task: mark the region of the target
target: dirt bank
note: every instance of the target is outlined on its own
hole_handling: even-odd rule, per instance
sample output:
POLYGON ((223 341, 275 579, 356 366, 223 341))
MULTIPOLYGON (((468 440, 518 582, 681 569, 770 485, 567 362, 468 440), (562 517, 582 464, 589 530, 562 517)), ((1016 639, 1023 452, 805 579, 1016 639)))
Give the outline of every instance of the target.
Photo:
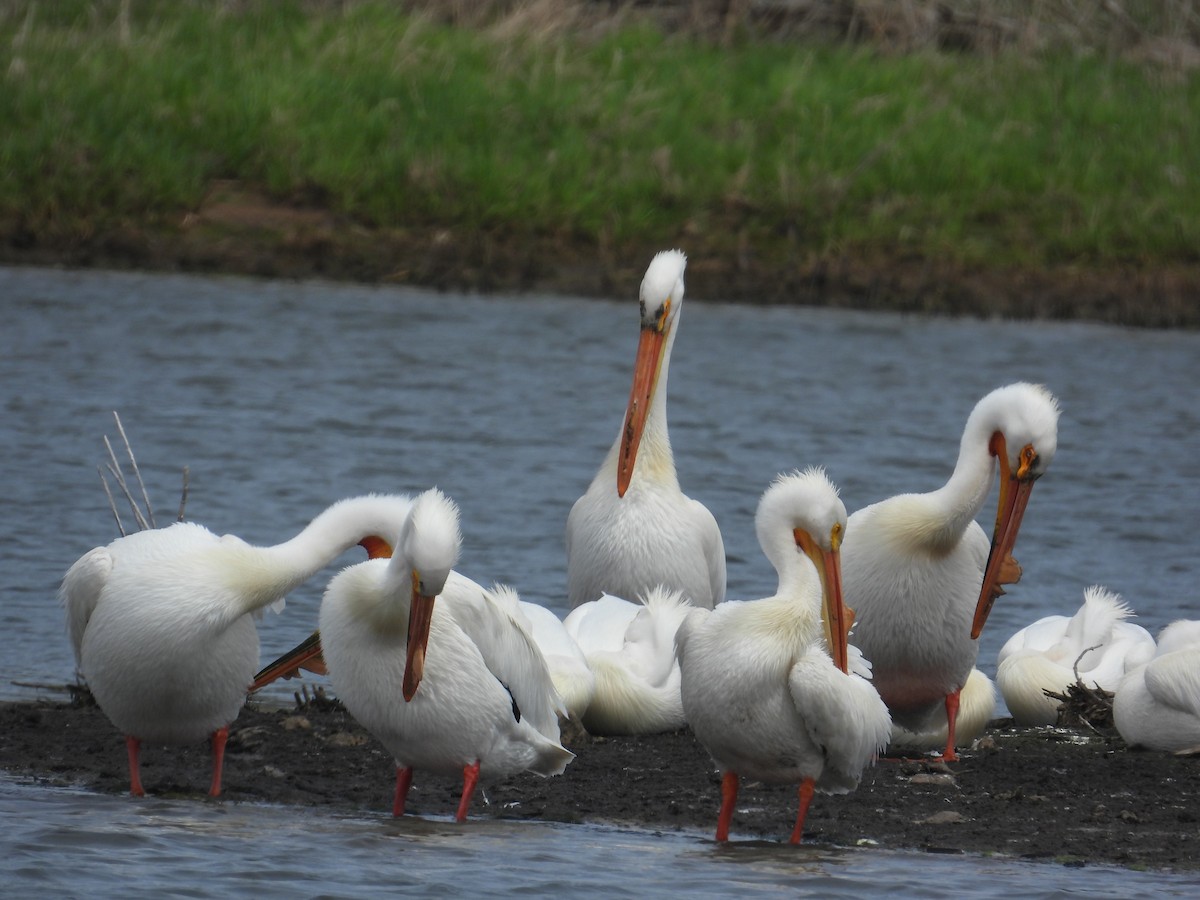
MULTIPOLYGON (((1017 729, 1000 719, 977 746, 952 765, 879 761, 854 794, 815 799, 806 824, 805 842, 948 853, 978 853, 1069 862, 1200 870, 1200 757, 1129 751, 1119 738, 1048 729, 1017 729)), ((579 738, 566 741, 578 756, 561 778, 522 776, 488 788, 488 805, 477 796, 471 818, 486 817, 622 824, 712 833, 719 801, 719 783, 704 749, 686 732, 638 738, 579 738)), ((223 802, 268 802, 389 816, 395 768, 382 747, 336 704, 324 700, 291 711, 247 707, 230 731, 223 802)), ((128 782, 123 740, 96 707, 42 701, 0 705, 0 769, 57 784, 79 785, 103 793, 125 793, 128 782)), ((144 748, 142 778, 149 793, 181 795, 204 802, 210 772, 207 746, 144 748)), ((786 840, 795 817, 795 789, 744 784, 733 828, 734 839, 786 840)), ((452 816, 460 785, 452 780, 418 773, 409 800, 410 814, 452 816)))
POLYGON ((0 222, 0 263, 340 280, 411 285, 449 291, 561 294, 602 297, 634 296, 647 259, 657 250, 678 245, 689 253, 688 282, 689 298, 763 304, 795 304, 988 318, 1082 320, 1145 327, 1200 328, 1200 267, 1094 269, 1071 264, 1049 269, 970 269, 943 261, 899 255, 862 258, 854 254, 821 256, 782 237, 767 243, 735 238, 742 226, 735 221, 711 228, 713 236, 665 235, 661 246, 614 246, 567 234, 522 234, 430 228, 371 229, 314 206, 277 203, 233 184, 215 187, 201 209, 170 221, 128 222, 104 228, 74 228, 63 234, 29 233, 17 222, 0 222))

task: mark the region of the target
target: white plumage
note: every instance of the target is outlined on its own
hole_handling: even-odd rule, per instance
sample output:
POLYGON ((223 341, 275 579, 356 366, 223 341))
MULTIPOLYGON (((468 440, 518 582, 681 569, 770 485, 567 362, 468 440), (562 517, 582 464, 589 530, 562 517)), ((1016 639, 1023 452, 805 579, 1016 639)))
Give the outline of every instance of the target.
POLYGON ((530 634, 545 659, 552 680, 562 699, 570 720, 581 723, 595 692, 595 677, 582 650, 563 622, 549 609, 536 603, 521 601, 520 605, 530 634))
POLYGON ((856 787, 866 766, 889 739, 890 723, 887 709, 869 681, 869 667, 845 646, 849 622, 842 605, 837 556, 847 514, 834 489, 820 469, 779 478, 762 497, 755 522, 761 546, 779 575, 779 588, 774 597, 750 602, 727 601, 713 610, 691 610, 677 632, 677 646, 682 672, 682 702, 688 722, 723 774, 722 803, 716 839, 726 841, 735 803, 739 776, 765 781, 800 784, 800 808, 791 841, 799 842, 811 792, 843 793, 856 787))
POLYGON ((177 523, 165 528, 134 533, 86 553, 66 572, 60 592, 78 667, 102 710, 127 739, 132 793, 143 794, 138 765, 140 741, 186 743, 213 736, 214 768, 210 794, 219 795, 226 728, 240 711, 258 663, 259 643, 253 615, 276 602, 357 542, 377 536, 392 540, 408 508, 408 497, 368 496, 341 501, 322 513, 291 541, 260 548, 232 535, 219 536, 195 523, 177 523))
POLYGON ((563 623, 582 651, 594 678, 593 698, 583 717, 584 728, 596 735, 654 734, 678 729, 686 725, 680 694, 680 670, 675 654, 675 633, 691 606, 681 592, 658 587, 648 591, 640 604, 606 594, 574 609, 563 623))
POLYGON ((1073 616, 1055 615, 1044 617, 1015 633, 1003 646, 997 656, 997 683, 1016 724, 1028 726, 1056 724, 1060 702, 1047 696, 1046 690, 1061 694, 1079 678, 1085 685, 1114 692, 1127 671, 1148 661, 1155 652, 1155 639, 1145 628, 1123 620, 1132 613, 1118 595, 1100 586, 1093 586, 1084 591, 1084 603, 1073 616))
POLYGON ((890 709, 894 722, 913 733, 930 732, 948 723, 945 759, 954 760, 955 728, 961 690, 975 664, 978 652, 977 637, 1002 583, 1015 580, 1020 570, 1010 556, 1033 484, 1049 467, 1057 446, 1058 405, 1052 395, 1040 386, 1018 383, 992 391, 977 403, 964 428, 957 462, 948 483, 931 493, 898 495, 859 510, 850 517, 842 550, 847 602, 859 615, 854 639, 873 664, 873 682, 890 709), (996 477, 997 462, 1000 470, 999 508, 991 543, 975 520, 996 477))
POLYGON ((322 601, 319 628, 326 662, 335 692, 355 718, 384 744, 397 763, 397 789, 393 812, 401 815, 414 769, 464 776, 464 788, 456 818, 464 820, 477 779, 489 780, 527 771, 546 776, 560 774, 574 755, 559 744, 559 715, 566 713, 541 654, 522 624, 517 594, 500 585, 488 591, 453 570, 461 543, 456 505, 435 488, 416 498, 390 560, 374 559, 345 569, 332 580, 322 601))
POLYGON ((1128 745, 1160 750, 1200 752, 1200 620, 1179 620, 1168 625, 1159 635, 1155 655, 1145 664, 1135 667, 1123 678, 1115 693, 1113 711, 1116 728, 1128 745))
POLYGON ((571 609, 606 594, 629 598, 639 597, 659 586, 680 590, 693 605, 710 608, 725 597, 726 563, 723 542, 715 518, 706 507, 681 492, 668 434, 666 406, 668 368, 683 303, 685 255, 677 250, 657 253, 644 276, 640 291, 641 329, 631 394, 624 424, 589 488, 574 504, 567 521, 568 602, 571 609))

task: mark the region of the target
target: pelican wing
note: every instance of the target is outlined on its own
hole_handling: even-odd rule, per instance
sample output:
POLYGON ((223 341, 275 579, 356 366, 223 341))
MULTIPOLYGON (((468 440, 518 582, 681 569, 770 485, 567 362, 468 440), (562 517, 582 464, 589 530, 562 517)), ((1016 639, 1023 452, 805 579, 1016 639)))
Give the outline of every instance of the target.
POLYGON ((1151 661, 1145 668, 1145 686, 1155 700, 1167 707, 1177 711, 1200 716, 1200 647, 1189 650, 1172 652, 1151 661))
POLYGON ((700 502, 689 498, 689 502, 695 522, 695 533, 699 536, 704 556, 707 562, 714 606, 725 599, 726 589, 726 557, 723 541, 717 521, 709 509, 700 502))
POLYGON ((107 547, 97 547, 86 553, 69 568, 62 581, 59 596, 66 610, 68 632, 78 665, 84 633, 113 567, 113 559, 107 547))
POLYGON ((576 642, 585 655, 603 651, 618 652, 623 646, 627 629, 642 607, 625 599, 604 593, 600 598, 579 605, 564 619, 564 626, 568 633, 576 642))
POLYGON ((519 607, 519 599, 515 591, 499 584, 489 592, 470 579, 452 571, 438 602, 450 612, 455 622, 477 647, 488 669, 507 688, 524 718, 540 733, 557 740, 559 735, 558 715, 567 715, 565 705, 553 684, 546 661, 522 621, 526 619, 519 607))
POLYGON ((677 683, 679 677, 675 651, 675 640, 680 625, 690 610, 695 609, 680 592, 660 586, 649 591, 643 599, 642 607, 630 622, 625 632, 622 650, 628 669, 654 687, 662 687, 673 681, 677 683))
POLYGON ((886 707, 871 684, 857 675, 848 675, 837 669, 823 650, 811 648, 791 667, 788 682, 792 700, 810 738, 824 755, 826 770, 819 782, 822 789, 839 794, 857 787, 863 769, 887 743, 890 737, 891 723, 886 707))
POLYGON ((1041 618, 1014 633, 1001 648, 997 655, 997 666, 1020 650, 1032 650, 1043 653, 1059 642, 1065 633, 1070 620, 1064 615, 1049 615, 1041 618))
POLYGON ((676 630, 675 637, 675 656, 682 667, 691 635, 702 630, 712 611, 703 608, 693 608, 688 610, 676 630))

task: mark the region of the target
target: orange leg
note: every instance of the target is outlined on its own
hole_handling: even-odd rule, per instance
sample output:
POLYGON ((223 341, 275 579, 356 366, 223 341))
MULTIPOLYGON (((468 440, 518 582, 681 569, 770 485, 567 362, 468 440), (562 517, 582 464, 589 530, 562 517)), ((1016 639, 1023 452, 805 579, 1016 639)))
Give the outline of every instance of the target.
POLYGON ((393 817, 399 817, 404 814, 407 795, 411 786, 413 775, 413 767, 403 767, 397 766, 397 776, 393 807, 393 817))
POLYGON ((463 790, 456 816, 456 822, 465 822, 471 798, 478 781, 480 769, 480 765, 477 760, 474 764, 464 766, 463 772, 464 776, 463 790))
POLYGON ((801 844, 803 826, 810 805, 813 798, 815 783, 812 777, 804 779, 798 790, 799 802, 799 808, 795 826, 790 838, 790 844, 801 844))
POLYGON ((133 796, 141 797, 145 794, 140 778, 140 766, 139 762, 140 748, 140 740, 133 736, 126 736, 126 741, 130 778, 130 791, 133 796))
POLYGON ((722 800, 719 815, 716 836, 717 841, 727 841, 739 787, 739 777, 734 771, 726 771, 722 779, 722 800))
POLYGON ((947 745, 942 760, 949 762, 957 761, 958 758, 955 751, 956 739, 956 722, 959 709, 961 688, 946 696, 945 705, 947 715, 948 731, 947 745))
POLYGON ((209 794, 214 797, 219 796, 221 791, 224 752, 229 733, 227 726, 214 732, 211 739, 213 759, 213 774, 209 794))

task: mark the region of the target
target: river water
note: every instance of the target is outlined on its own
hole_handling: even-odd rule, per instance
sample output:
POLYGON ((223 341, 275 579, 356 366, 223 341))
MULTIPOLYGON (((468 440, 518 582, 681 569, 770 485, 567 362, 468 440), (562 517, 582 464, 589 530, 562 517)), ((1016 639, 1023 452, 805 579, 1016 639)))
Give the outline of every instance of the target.
MULTIPOLYGON (((184 466, 190 467, 187 518, 260 544, 284 540, 337 498, 368 492, 419 491, 436 483, 461 505, 464 538, 461 571, 481 582, 510 582, 523 596, 563 613, 565 519, 620 426, 637 335, 636 299, 457 296, 398 288, 137 274, 0 268, 0 382, 3 392, 0 534, 5 548, 0 616, 0 700, 52 695, 74 672, 55 591, 62 573, 78 555, 118 534, 96 471, 117 410, 129 434, 160 524, 175 518, 184 466)), ((893 493, 933 489, 949 476, 966 416, 980 396, 1016 379, 1046 383, 1062 403, 1058 455, 1035 490, 1016 550, 1025 578, 998 601, 981 640, 980 668, 994 676, 996 652, 1010 633, 1044 614, 1073 612, 1093 582, 1120 592, 1152 632, 1179 617, 1195 618, 1200 524, 1200 335, 1091 325, 946 320, 801 308, 752 308, 688 300, 670 371, 670 427, 682 485, 715 512, 725 537, 730 598, 764 597, 775 585, 752 531, 757 498, 777 472, 817 463, 827 467, 850 511, 893 493)), ((776 893, 854 896, 886 889, 925 895, 990 896, 997 886, 1043 897, 1082 890, 1117 896, 1188 890, 1189 880, 1165 875, 879 852, 780 847, 759 842, 717 849, 706 835, 480 821, 459 829, 446 822, 303 815, 267 807, 105 797, 0 780, 0 808, 7 845, 0 869, 28 888, 71 894, 86 881, 89 895, 125 892, 132 883, 161 894, 362 895, 388 890, 488 893, 589 891, 605 895, 776 893)), ((330 567, 259 626, 264 658, 288 648, 311 631, 330 567)), ((291 701, 292 682, 272 697, 291 701)))

